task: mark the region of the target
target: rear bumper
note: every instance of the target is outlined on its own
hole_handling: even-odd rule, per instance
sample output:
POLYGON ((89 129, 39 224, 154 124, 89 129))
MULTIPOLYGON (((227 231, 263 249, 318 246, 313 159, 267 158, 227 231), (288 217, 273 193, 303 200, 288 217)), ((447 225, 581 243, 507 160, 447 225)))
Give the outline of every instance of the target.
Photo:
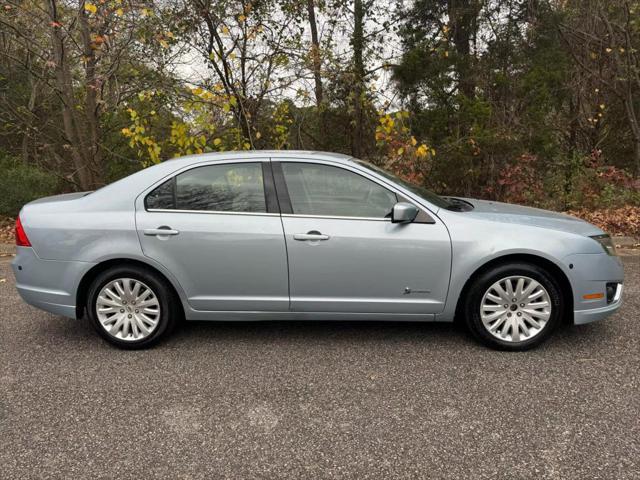
POLYGON ((604 254, 585 254, 571 255, 563 260, 569 268, 574 297, 574 324, 580 325, 602 320, 616 312, 622 304, 622 297, 624 278, 623 266, 620 258, 604 254), (606 297, 607 283, 617 283, 618 287, 613 300, 609 303, 606 297), (602 298, 589 298, 590 295, 604 293, 602 298))
POLYGON ((17 254, 11 265, 16 281, 16 287, 20 295, 25 302, 31 305, 54 314, 68 317, 76 318, 76 294, 79 283, 83 276, 94 264, 87 262, 44 260, 39 258, 31 247, 17 247, 17 254))

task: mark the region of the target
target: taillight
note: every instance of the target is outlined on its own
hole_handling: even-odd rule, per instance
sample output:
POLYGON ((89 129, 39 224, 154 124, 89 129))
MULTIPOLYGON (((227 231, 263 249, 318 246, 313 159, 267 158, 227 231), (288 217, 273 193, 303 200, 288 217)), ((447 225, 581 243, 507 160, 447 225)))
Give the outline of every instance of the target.
POLYGON ((19 216, 16 219, 15 229, 16 245, 24 247, 31 247, 31 244, 21 223, 19 216))

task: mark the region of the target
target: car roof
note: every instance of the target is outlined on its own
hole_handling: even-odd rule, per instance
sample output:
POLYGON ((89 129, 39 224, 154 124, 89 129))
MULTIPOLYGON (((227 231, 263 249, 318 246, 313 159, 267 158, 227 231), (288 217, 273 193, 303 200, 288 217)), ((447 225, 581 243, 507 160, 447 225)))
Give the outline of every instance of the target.
POLYGON ((228 160, 234 158, 248 159, 253 158, 275 157, 282 158, 312 158, 330 160, 342 163, 347 163, 351 161, 352 157, 348 155, 337 153, 317 151, 299 150, 248 150, 244 151, 237 151, 215 152, 183 156, 168 160, 166 162, 183 162, 187 164, 192 164, 200 162, 209 162, 219 160, 228 160))

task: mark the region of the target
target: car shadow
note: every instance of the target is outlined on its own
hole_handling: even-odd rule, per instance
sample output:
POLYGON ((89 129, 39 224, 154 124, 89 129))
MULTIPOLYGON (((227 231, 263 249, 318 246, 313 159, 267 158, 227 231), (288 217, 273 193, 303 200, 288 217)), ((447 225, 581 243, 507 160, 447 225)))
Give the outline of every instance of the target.
MULTIPOLYGON (((227 347, 237 344, 245 347, 249 345, 295 346, 334 345, 369 346, 418 345, 422 348, 437 350, 466 349, 487 349, 469 334, 464 326, 459 323, 368 321, 185 321, 176 326, 175 330, 155 348, 202 349, 218 344, 227 347)), ((44 341, 67 345, 72 344, 79 348, 95 348, 97 343, 109 348, 108 344, 97 335, 87 319, 74 320, 52 316, 37 329, 44 341)), ((607 323, 596 323, 591 325, 577 326, 565 324, 558 327, 551 338, 537 349, 569 348, 573 345, 584 347, 601 345, 608 336, 607 323)))
POLYGON ((450 323, 422 322, 355 321, 320 321, 303 320, 299 321, 259 321, 255 322, 187 321, 178 326, 166 343, 181 343, 193 340, 204 341, 250 341, 255 340, 297 343, 302 342, 321 342, 325 341, 338 342, 371 341, 424 341, 437 343, 446 342, 472 342, 467 336, 465 331, 457 325, 450 323))

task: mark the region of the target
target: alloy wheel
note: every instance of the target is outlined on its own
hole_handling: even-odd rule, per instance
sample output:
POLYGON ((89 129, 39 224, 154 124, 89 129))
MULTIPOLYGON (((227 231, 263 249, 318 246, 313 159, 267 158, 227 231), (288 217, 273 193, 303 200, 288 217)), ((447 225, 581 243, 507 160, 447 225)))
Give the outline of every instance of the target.
POLYGON ((549 293, 541 283, 529 277, 523 276, 509 276, 496 282, 488 288, 481 301, 480 312, 482 323, 487 331, 495 337, 503 341, 515 343, 527 341, 541 333, 544 329, 551 316, 551 301, 549 293))
POLYGON ((157 328, 160 318, 160 303, 157 296, 150 287, 138 280, 130 278, 120 278, 110 281, 102 287, 98 295, 95 308, 98 320, 103 329, 110 335, 118 339, 126 341, 138 341, 147 338, 157 328))

